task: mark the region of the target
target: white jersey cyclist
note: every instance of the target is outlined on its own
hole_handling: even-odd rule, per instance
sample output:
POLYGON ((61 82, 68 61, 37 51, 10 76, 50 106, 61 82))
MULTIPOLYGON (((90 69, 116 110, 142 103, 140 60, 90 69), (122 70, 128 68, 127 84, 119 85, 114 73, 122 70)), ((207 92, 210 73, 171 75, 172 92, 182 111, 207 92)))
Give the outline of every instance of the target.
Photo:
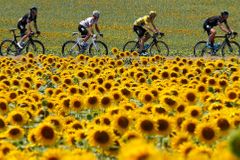
POLYGON ((98 19, 96 19, 93 17, 88 17, 90 18, 86 18, 86 19, 81 21, 79 24, 87 28, 89 28, 89 27, 94 25, 98 23, 98 19))

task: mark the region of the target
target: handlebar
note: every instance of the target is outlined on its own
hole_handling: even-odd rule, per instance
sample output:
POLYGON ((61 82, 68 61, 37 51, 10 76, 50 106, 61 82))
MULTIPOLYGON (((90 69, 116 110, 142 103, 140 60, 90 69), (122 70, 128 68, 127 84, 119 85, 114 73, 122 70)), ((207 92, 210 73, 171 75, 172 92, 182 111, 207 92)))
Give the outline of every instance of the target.
POLYGON ((162 37, 165 35, 163 32, 156 32, 158 33, 154 33, 152 37, 153 38, 155 39, 156 38, 159 36, 162 37))
POLYGON ((231 32, 226 34, 225 33, 225 37, 233 39, 239 34, 236 32, 231 32))

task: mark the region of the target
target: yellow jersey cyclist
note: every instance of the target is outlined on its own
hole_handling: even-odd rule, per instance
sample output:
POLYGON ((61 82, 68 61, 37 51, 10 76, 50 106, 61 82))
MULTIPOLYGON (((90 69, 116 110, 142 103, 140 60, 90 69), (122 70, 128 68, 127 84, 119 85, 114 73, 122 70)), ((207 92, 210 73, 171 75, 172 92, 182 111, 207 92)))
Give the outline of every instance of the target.
POLYGON ((19 20, 17 26, 20 31, 20 34, 21 38, 19 42, 17 43, 18 47, 22 49, 23 48, 22 44, 25 39, 29 37, 29 36, 32 32, 32 31, 30 23, 33 21, 34 23, 34 27, 36 31, 37 34, 40 34, 40 31, 38 30, 37 21, 37 7, 33 6, 35 7, 30 8, 30 12, 26 14, 21 18, 19 20))
POLYGON ((155 25, 153 21, 157 15, 155 11, 150 11, 149 14, 139 18, 134 22, 133 30, 135 31, 138 36, 139 40, 139 48, 138 53, 139 51, 140 55, 144 55, 146 54, 144 48, 144 44, 151 36, 149 32, 147 31, 150 31, 154 33, 157 33, 164 34, 159 31, 159 30, 155 25))
POLYGON ((100 32, 98 25, 98 21, 100 16, 100 12, 96 10, 94 12, 93 10, 92 16, 87 18, 84 20, 80 21, 78 28, 79 31, 84 38, 82 43, 80 44, 83 49, 86 49, 88 45, 87 40, 91 37, 89 36, 93 36, 94 32, 93 26, 95 26, 96 31, 98 32, 101 37, 103 35, 100 32))
POLYGON ((204 30, 208 32, 207 33, 209 37, 208 47, 213 49, 213 55, 216 50, 217 50, 219 46, 216 43, 214 46, 214 41, 216 33, 216 30, 214 28, 215 26, 219 26, 221 30, 227 33, 232 33, 233 31, 229 26, 227 22, 228 16, 229 16, 229 12, 228 11, 224 11, 220 13, 222 14, 221 15, 215 16, 209 17, 211 18, 206 19, 203 25, 204 30), (225 26, 223 24, 224 22, 225 26))

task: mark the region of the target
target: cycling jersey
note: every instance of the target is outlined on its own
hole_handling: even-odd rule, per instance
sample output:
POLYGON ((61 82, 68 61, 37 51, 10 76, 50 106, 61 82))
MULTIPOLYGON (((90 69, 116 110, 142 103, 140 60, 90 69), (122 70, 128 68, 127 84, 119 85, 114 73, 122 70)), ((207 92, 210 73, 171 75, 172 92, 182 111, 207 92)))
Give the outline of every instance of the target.
POLYGON ((203 24, 209 25, 211 27, 217 26, 219 22, 220 23, 224 23, 227 24, 227 21, 222 19, 221 16, 215 16, 211 17, 204 21, 206 22, 203 24))
POLYGON ((18 24, 25 27, 28 22, 32 22, 32 21, 36 22, 37 16, 33 16, 32 14, 28 13, 26 14, 21 18, 19 19, 18 24))
POLYGON ((79 24, 87 28, 88 28, 93 25, 98 23, 98 19, 95 19, 94 17, 90 17, 80 22, 79 24))
POLYGON ((134 23, 134 26, 143 26, 150 23, 151 21, 150 16, 148 15, 141 17, 137 19, 134 23))

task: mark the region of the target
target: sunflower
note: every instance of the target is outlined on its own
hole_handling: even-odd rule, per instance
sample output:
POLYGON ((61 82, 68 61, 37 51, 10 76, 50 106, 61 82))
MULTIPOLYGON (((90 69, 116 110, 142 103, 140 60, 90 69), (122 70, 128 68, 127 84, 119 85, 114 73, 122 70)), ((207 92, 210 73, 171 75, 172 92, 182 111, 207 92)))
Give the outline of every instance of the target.
POLYGON ((187 111, 190 117, 195 118, 200 118, 202 114, 202 113, 201 109, 202 111, 201 107, 197 106, 189 106, 187 109, 187 111))
POLYGON ((68 111, 70 108, 70 98, 63 98, 61 101, 61 105, 64 110, 68 111))
POLYGON ((142 117, 138 119, 136 124, 136 128, 140 133, 145 134, 154 134, 156 131, 156 125, 154 121, 149 117, 145 116, 142 117))
POLYGON ((132 91, 128 91, 130 90, 125 87, 124 87, 120 89, 121 95, 125 97, 130 98, 132 93, 130 92, 132 91))
POLYGON ((5 118, 2 116, 0 116, 0 131, 4 130, 6 128, 7 124, 5 118))
POLYGON ((176 97, 167 95, 164 95, 160 97, 160 101, 163 106, 166 107, 173 109, 178 105, 178 103, 176 97))
POLYGON ((9 128, 8 129, 6 133, 6 136, 10 139, 14 140, 18 140, 22 139, 22 138, 24 135, 24 129, 18 126, 12 126, 9 128))
POLYGON ((114 135, 112 130, 110 129, 112 128, 106 127, 96 127, 91 131, 89 131, 87 138, 89 143, 91 146, 102 147, 102 148, 111 146, 112 144, 113 146, 114 139, 114 135))
POLYGON ((71 98, 70 101, 70 109, 74 110, 75 111, 81 111, 83 108, 84 103, 82 99, 83 98, 79 96, 75 96, 71 98))
POLYGON ((196 128, 198 124, 198 120, 197 120, 193 118, 188 118, 182 123, 181 127, 182 125, 182 131, 187 133, 191 135, 193 135, 195 132, 196 128))
POLYGON ((145 91, 144 91, 140 93, 140 98, 143 103, 150 103, 154 100, 154 96, 151 92, 145 91))
POLYGON ((11 111, 8 115, 8 120, 10 123, 11 124, 15 125, 19 125, 21 126, 27 123, 27 122, 29 118, 30 117, 26 116, 26 112, 19 110, 15 110, 11 111))
POLYGON ((70 126, 71 126, 71 128, 75 130, 79 130, 83 129, 83 126, 81 122, 77 120, 76 120, 72 122, 70 126))
POLYGON ((0 113, 3 114, 7 113, 8 109, 8 104, 7 100, 0 98, 0 113))
POLYGON ((48 122, 48 123, 52 124, 57 131, 61 131, 62 130, 64 126, 63 122, 63 118, 55 115, 52 115, 48 116, 45 120, 44 118, 44 122, 48 122))
POLYGON ((189 138, 188 134, 184 132, 181 132, 179 133, 173 137, 171 139, 171 145, 173 149, 179 149, 180 146, 187 142, 189 142, 189 138))
POLYGON ((0 148, 0 152, 4 155, 6 155, 13 151, 17 150, 16 145, 15 147, 12 143, 8 142, 1 142, 0 148))
POLYGON ((16 100, 18 96, 18 92, 14 91, 12 91, 8 93, 8 100, 11 101, 15 101, 16 100))
POLYGON ((65 157, 69 155, 70 154, 69 151, 63 149, 57 148, 51 148, 47 150, 43 153, 42 158, 42 160, 63 160, 64 158, 65 157))
POLYGON ((85 103, 87 107, 92 108, 98 108, 99 106, 99 97, 93 94, 90 94, 86 96, 85 103))
POLYGON ((156 119, 156 130, 159 135, 163 135, 166 136, 170 134, 173 128, 172 123, 172 119, 169 117, 162 115, 160 117, 159 115, 156 119))
POLYGON ((187 104, 183 102, 181 103, 179 103, 176 108, 176 111, 179 113, 185 113, 185 112, 187 108, 187 104))
POLYGON ((197 126, 195 133, 197 136, 201 141, 202 142, 209 144, 214 143, 217 138, 218 138, 219 134, 219 128, 215 125, 211 123, 207 123, 209 122, 205 123, 202 123, 197 126))
POLYGON ((228 131, 232 129, 232 125, 230 120, 227 116, 226 118, 222 117, 218 117, 216 120, 216 124, 218 128, 219 128, 222 135, 224 135, 228 133, 228 131))
POLYGON ((129 128, 131 124, 131 120, 126 114, 123 113, 119 114, 115 116, 114 115, 113 124, 114 129, 115 129, 120 132, 122 133, 127 130, 129 129, 127 128, 129 128))
POLYGON ((127 142, 134 139, 142 138, 142 135, 138 132, 135 130, 129 130, 127 131, 123 134, 122 139, 124 142, 127 142))
POLYGON ((109 95, 105 95, 101 97, 100 101, 100 105, 104 108, 109 107, 112 103, 112 99, 109 95))
POLYGON ((53 126, 51 124, 45 123, 41 123, 36 129, 36 134, 37 142, 41 145, 52 145, 56 143, 57 139, 57 135, 55 131, 53 126))
POLYGON ((120 152, 118 156, 118 159, 121 160, 148 160, 161 159, 163 158, 161 154, 159 152, 155 147, 153 144, 149 144, 147 143, 142 139, 135 139, 133 140, 132 140, 128 143, 122 147, 121 146, 120 152))
POLYGON ((229 90, 228 92, 227 90, 226 96, 229 101, 233 102, 237 100, 238 100, 238 92, 234 90, 229 90))
POLYGON ((183 144, 179 146, 179 151, 181 154, 182 156, 183 154, 184 159, 185 157, 186 159, 191 152, 192 151, 197 147, 193 142, 185 142, 187 143, 183 143, 183 144))
POLYGON ((197 101, 197 92, 193 89, 189 89, 185 91, 184 90, 183 96, 185 97, 183 97, 186 102, 188 102, 188 104, 195 104, 197 101))
POLYGON ((122 99, 122 94, 118 91, 113 91, 109 93, 111 94, 109 95, 111 95, 114 102, 117 103, 122 99))
POLYGON ((33 143, 31 144, 36 144, 37 142, 36 133, 36 129, 32 129, 28 131, 27 138, 28 142, 33 143))

